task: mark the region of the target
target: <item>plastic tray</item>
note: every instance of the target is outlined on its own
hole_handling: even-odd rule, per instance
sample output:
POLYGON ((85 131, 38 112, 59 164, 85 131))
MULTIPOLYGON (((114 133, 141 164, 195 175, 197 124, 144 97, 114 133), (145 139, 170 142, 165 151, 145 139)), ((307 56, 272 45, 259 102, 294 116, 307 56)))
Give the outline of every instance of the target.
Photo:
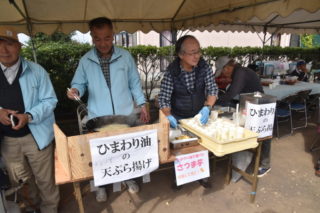
POLYGON ((245 130, 245 136, 244 138, 226 141, 219 141, 215 140, 215 138, 203 134, 196 130, 191 126, 190 126, 184 121, 188 119, 182 119, 184 120, 180 120, 180 122, 183 127, 184 128, 198 136, 201 140, 199 140, 199 144, 200 144, 205 147, 212 152, 217 156, 224 156, 224 155, 244 150, 252 148, 257 148, 258 144, 257 140, 258 134, 253 132, 246 129, 245 130))

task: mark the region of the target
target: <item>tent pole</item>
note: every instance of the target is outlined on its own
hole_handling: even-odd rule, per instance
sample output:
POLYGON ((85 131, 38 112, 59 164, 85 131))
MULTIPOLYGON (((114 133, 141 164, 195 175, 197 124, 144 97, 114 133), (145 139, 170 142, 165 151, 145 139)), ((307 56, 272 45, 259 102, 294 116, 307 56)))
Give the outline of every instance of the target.
POLYGON ((263 35, 264 33, 262 43, 263 44, 262 48, 261 57, 261 63, 259 65, 260 74, 263 75, 264 75, 264 64, 262 63, 264 59, 264 47, 266 42, 265 39, 266 41, 267 26, 264 26, 263 35))
POLYGON ((263 38, 263 42, 262 40, 263 46, 262 47, 264 48, 266 42, 266 38, 267 28, 265 25, 264 27, 263 34, 264 32, 263 38))
POLYGON ((251 27, 253 30, 257 35, 262 43, 263 43, 263 40, 257 31, 254 26, 251 26, 251 27))
POLYGON ((37 63, 37 59, 35 46, 33 41, 32 28, 29 15, 28 16, 28 11, 27 11, 25 2, 26 1, 22 0, 25 12, 25 15, 23 12, 18 6, 14 0, 8 0, 10 4, 11 4, 15 7, 22 17, 26 20, 27 24, 27 29, 31 40, 32 50, 34 61, 36 63, 37 63))
POLYGON ((32 27, 29 15, 27 9, 26 5, 25 0, 23 0, 23 4, 26 15, 25 20, 26 18, 27 23, 28 33, 29 33, 32 47, 32 51, 35 64, 36 62, 37 64, 37 60, 36 49, 34 43, 32 29, 32 27))
MULTIPOLYGON (((174 30, 172 27, 171 30, 171 34, 172 38, 171 43, 173 47, 176 43, 177 39, 177 30, 174 30)), ((176 48, 171 48, 171 52, 170 53, 171 59, 173 59, 174 53, 175 55, 174 50, 176 48)))
POLYGON ((35 64, 36 62, 37 64, 37 56, 35 46, 33 41, 33 37, 31 34, 30 39, 32 47, 32 52, 35 64))

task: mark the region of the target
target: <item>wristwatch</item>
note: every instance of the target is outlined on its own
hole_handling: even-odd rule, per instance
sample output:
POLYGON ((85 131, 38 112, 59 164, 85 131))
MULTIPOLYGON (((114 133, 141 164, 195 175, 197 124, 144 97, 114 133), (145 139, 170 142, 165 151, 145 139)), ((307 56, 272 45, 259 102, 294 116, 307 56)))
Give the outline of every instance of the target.
POLYGON ((24 113, 27 114, 28 118, 28 121, 29 123, 32 122, 33 118, 32 114, 28 112, 24 113))

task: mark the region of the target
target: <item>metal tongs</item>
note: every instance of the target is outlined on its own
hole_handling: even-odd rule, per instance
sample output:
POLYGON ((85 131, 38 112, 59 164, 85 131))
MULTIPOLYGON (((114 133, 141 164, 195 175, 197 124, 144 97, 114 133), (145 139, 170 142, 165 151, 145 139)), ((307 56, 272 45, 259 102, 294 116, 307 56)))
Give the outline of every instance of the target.
MULTIPOLYGON (((81 105, 85 105, 83 101, 81 100, 79 96, 75 95, 73 95, 74 99, 81 105)), ((70 88, 66 88, 68 89, 66 90, 70 92, 72 90, 70 88)))
POLYGON ((187 132, 187 130, 183 128, 179 123, 177 126, 177 129, 181 131, 182 134, 186 134, 187 132))
MULTIPOLYGON (((81 100, 79 96, 75 95, 73 95, 73 96, 76 102, 77 101, 79 104, 88 115, 88 110, 85 103, 81 100)), ((69 88, 67 88, 67 91, 71 91, 71 89, 69 88)), ((96 120, 96 118, 93 118, 93 120, 96 120)))
POLYGON ((195 139, 199 139, 198 138, 196 135, 184 128, 179 124, 178 124, 176 129, 181 131, 181 135, 185 135, 190 137, 188 139, 184 139, 183 138, 184 142, 191 141, 195 139))

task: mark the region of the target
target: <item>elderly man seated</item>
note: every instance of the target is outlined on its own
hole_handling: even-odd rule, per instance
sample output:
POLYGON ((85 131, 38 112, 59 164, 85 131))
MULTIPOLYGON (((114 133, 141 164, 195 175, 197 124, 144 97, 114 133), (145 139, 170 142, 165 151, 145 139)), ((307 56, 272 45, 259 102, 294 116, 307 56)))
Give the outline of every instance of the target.
POLYGON ((306 67, 306 62, 303 60, 301 60, 297 62, 296 69, 292 71, 290 75, 293 76, 297 76, 299 81, 308 81, 308 71, 306 67))

